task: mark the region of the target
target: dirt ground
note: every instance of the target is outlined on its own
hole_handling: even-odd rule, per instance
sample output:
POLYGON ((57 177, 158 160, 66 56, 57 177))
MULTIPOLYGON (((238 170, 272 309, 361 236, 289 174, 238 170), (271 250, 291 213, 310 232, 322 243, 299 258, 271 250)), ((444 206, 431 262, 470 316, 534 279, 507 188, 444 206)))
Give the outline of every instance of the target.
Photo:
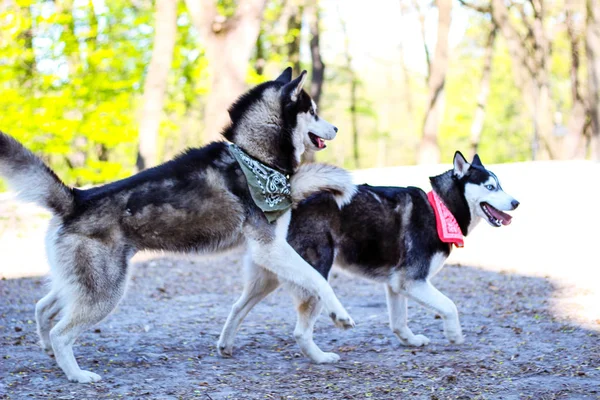
POLYGON ((313 365, 300 354, 292 336, 295 315, 288 296, 280 290, 256 307, 240 330, 233 358, 223 359, 217 355, 215 344, 230 307, 241 291, 241 252, 233 252, 222 256, 207 258, 165 256, 136 264, 127 296, 115 312, 95 329, 84 334, 74 349, 80 365, 102 375, 103 381, 85 385, 69 383, 54 361, 38 349, 34 319, 34 303, 45 294, 44 278, 4 279, 0 284, 0 398, 14 399, 37 398, 63 399, 136 398, 176 399, 319 399, 480 398, 501 399, 600 398, 600 344, 598 331, 584 329, 552 314, 552 305, 556 290, 548 280, 454 266, 446 267, 435 280, 438 287, 457 303, 467 342, 462 346, 449 345, 443 338, 440 319, 418 306, 410 305, 411 325, 414 332, 428 335, 432 341, 428 347, 415 349, 402 347, 388 329, 384 291, 377 285, 344 275, 334 276, 331 284, 358 324, 354 330, 340 331, 323 315, 317 324, 316 341, 325 351, 337 351, 343 359, 334 365, 313 365))

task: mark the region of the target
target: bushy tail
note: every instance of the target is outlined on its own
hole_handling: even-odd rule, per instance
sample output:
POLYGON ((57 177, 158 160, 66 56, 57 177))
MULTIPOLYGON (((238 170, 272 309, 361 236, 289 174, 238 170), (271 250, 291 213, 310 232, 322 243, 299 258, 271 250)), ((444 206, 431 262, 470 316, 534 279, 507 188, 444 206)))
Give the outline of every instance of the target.
POLYGON ((312 194, 321 191, 330 192, 334 197, 340 208, 344 205, 350 202, 356 192, 357 188, 352 182, 352 178, 349 172, 341 168, 325 164, 313 163, 301 165, 291 179, 292 202, 297 203, 305 199, 312 194))
POLYGON ((63 183, 49 167, 45 165, 43 161, 12 137, 0 132, 0 176, 6 180, 11 188, 17 192, 19 198, 24 201, 33 202, 50 210, 57 215, 62 216, 68 215, 74 207, 74 198, 73 191, 63 183))

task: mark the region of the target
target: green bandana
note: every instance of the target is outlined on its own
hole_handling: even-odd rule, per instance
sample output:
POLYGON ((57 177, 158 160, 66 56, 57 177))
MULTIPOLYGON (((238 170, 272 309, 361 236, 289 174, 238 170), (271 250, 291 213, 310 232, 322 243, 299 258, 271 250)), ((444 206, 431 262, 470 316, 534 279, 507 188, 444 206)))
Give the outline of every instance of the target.
POLYGON ((236 144, 230 144, 229 149, 231 153, 235 158, 243 171, 252 197, 255 203, 263 212, 270 224, 292 207, 291 194, 291 187, 287 177, 283 174, 263 164, 259 161, 251 157, 242 150, 236 144))

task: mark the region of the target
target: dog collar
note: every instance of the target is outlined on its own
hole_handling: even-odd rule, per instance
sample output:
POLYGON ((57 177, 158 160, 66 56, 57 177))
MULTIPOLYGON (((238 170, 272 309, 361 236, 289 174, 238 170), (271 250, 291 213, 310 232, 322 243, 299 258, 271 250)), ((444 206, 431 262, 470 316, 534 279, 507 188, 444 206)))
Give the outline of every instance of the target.
POLYGON ((439 239, 443 242, 453 244, 457 247, 461 248, 464 247, 463 235, 456 219, 451 212, 436 193, 432 190, 426 194, 434 211, 439 239))
POLYGON ((288 177, 280 172, 264 164, 250 156, 235 144, 229 144, 229 150, 240 166, 246 178, 247 182, 252 198, 255 203, 263 212, 270 224, 292 207, 291 192, 291 187, 288 177))

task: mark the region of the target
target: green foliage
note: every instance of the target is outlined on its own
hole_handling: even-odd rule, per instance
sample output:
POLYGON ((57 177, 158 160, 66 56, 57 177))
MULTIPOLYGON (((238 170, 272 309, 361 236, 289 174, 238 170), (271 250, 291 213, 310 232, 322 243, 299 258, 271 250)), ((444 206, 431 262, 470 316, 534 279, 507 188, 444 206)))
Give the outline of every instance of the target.
MULTIPOLYGON (((70 184, 94 184, 127 176, 133 171, 136 156, 139 112, 146 70, 152 52, 154 15, 152 3, 115 0, 111 2, 21 0, 0 6, 0 129, 14 136, 40 155, 70 184)), ((401 67, 394 55, 379 64, 364 54, 351 54, 359 66, 348 66, 343 52, 345 37, 340 36, 339 28, 322 23, 321 50, 326 66, 324 90, 319 113, 340 128, 340 134, 327 151, 319 152, 316 159, 354 168, 350 100, 350 86, 353 80, 358 81, 356 111, 361 167, 368 167, 414 163, 421 134, 427 96, 427 78, 419 71, 401 67)), ((204 141, 203 134, 204 105, 210 93, 207 61, 202 42, 192 25, 184 2, 178 2, 177 38, 160 131, 159 154, 161 159, 170 158, 187 146, 201 145, 204 141)), ((515 87, 510 56, 499 33, 494 52, 491 87, 480 145, 480 155, 487 163, 526 160, 530 158, 533 126, 519 88, 515 87)), ((452 48, 445 90, 445 109, 439 133, 442 161, 449 162, 456 148, 469 152, 470 131, 475 112, 482 66, 483 50, 489 30, 489 21, 474 13, 469 20, 467 31, 458 46, 452 48)), ((300 37, 302 41, 300 62, 303 68, 310 69, 307 29, 288 29, 287 3, 281 0, 267 0, 255 53, 248 63, 247 83, 252 86, 275 76, 289 63, 287 45, 300 37)), ((558 30, 552 38, 551 93, 555 111, 562 113, 566 125, 571 105, 570 68, 570 44, 564 31, 558 30)), ((218 0, 217 11, 224 19, 235 15, 236 0, 218 0)), ((581 83, 585 85, 586 72, 583 66, 580 71, 581 83)), ((580 57, 584 60, 584 46, 579 46, 580 57)), ((405 53, 405 61, 414 56, 405 53)))

